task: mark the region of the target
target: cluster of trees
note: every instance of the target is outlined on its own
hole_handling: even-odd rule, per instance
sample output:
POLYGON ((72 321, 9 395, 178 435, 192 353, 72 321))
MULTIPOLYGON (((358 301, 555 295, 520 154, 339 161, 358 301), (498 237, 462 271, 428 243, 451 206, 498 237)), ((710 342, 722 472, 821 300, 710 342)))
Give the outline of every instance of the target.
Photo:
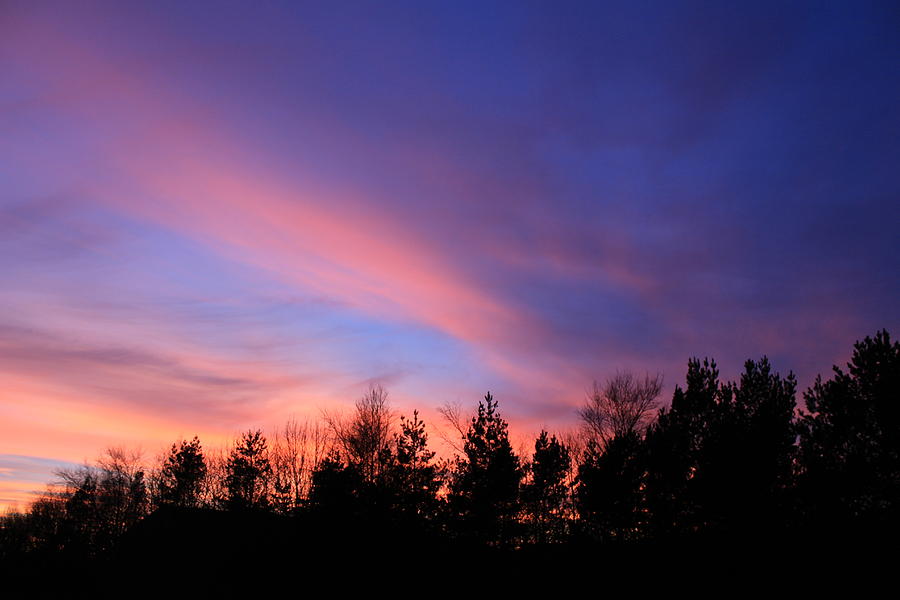
POLYGON ((418 412, 396 421, 384 388, 376 387, 359 400, 351 417, 327 415, 323 424, 289 423, 268 440, 261 431, 246 431, 226 454, 207 454, 198 438, 177 442, 153 469, 141 467, 139 457, 114 449, 95 466, 62 473, 63 487, 36 500, 27 512, 4 516, 0 537, 1 554, 56 552, 101 553, 110 550, 123 533, 157 509, 316 517, 317 522, 385 522, 397 531, 426 531, 437 538, 499 548, 554 545, 567 542, 636 543, 711 535, 737 537, 785 532, 803 535, 819 530, 896 531, 900 492, 900 344, 883 331, 856 344, 847 370, 836 367, 828 381, 821 378, 803 395, 804 409, 796 406, 796 379, 775 373, 767 359, 747 361, 738 382, 722 382, 715 361, 690 359, 684 387, 676 387, 670 404, 660 408, 661 378, 620 373, 595 388, 579 413, 583 426, 579 435, 562 436, 541 430, 528 457, 515 454, 496 400, 488 392, 468 421, 450 406, 442 411, 459 434, 458 453, 452 460, 437 460, 418 412))

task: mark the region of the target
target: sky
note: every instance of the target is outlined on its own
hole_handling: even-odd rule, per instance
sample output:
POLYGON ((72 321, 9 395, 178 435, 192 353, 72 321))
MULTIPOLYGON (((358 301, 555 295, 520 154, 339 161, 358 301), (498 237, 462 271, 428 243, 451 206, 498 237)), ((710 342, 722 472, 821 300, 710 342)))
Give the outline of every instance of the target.
POLYGON ((570 428, 591 384, 624 370, 663 374, 667 399, 692 356, 716 358, 724 378, 738 378, 744 361, 767 355, 780 373, 795 372, 802 388, 849 359, 854 342, 883 328, 900 335, 900 10, 895 2, 254 2, 28 2, 0 1, 0 506, 25 502, 60 469, 94 459, 108 446, 141 447, 150 457, 182 436, 219 444, 242 431, 347 408, 373 384, 385 385, 398 412, 419 408, 434 427, 435 408, 449 402, 472 407, 490 390, 514 431, 570 428))

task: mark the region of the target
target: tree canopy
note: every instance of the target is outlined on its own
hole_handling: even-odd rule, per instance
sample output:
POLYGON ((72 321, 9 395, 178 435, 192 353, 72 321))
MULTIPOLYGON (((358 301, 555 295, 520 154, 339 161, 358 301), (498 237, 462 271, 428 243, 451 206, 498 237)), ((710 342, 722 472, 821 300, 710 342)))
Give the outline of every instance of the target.
POLYGON ((900 342, 892 342, 886 330, 855 344, 852 357, 845 370, 835 365, 832 378, 826 381, 819 377, 804 396, 806 410, 802 412, 798 425, 801 480, 807 488, 806 500, 825 516, 845 522, 863 520, 874 526, 900 508, 900 342))
POLYGON ((269 492, 268 485, 272 470, 268 457, 268 448, 266 439, 260 430, 252 430, 244 433, 228 457, 226 468, 226 485, 228 494, 227 503, 232 509, 250 509, 267 507, 269 502, 269 492))
POLYGON ((523 477, 523 470, 519 459, 513 451, 509 440, 507 422, 501 418, 497 410, 497 403, 489 391, 479 404, 476 416, 472 418, 463 443, 464 456, 459 457, 450 490, 449 501, 461 523, 461 527, 467 534, 482 537, 492 543, 499 543, 508 539, 517 507, 519 487, 523 477))
POLYGON ((190 442, 182 440, 179 445, 173 444, 159 475, 159 499, 161 503, 185 507, 194 507, 199 505, 202 482, 207 472, 207 467, 199 438, 195 436, 190 442))

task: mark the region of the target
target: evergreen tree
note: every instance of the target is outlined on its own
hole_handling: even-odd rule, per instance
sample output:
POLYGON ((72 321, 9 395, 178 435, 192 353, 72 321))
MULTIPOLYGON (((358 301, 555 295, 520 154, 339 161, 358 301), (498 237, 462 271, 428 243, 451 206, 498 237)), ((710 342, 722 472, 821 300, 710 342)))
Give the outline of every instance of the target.
POLYGON ((796 386, 796 378, 790 371, 785 378, 774 372, 766 356, 759 361, 747 361, 738 386, 732 386, 735 419, 739 424, 740 434, 732 440, 735 460, 730 473, 739 473, 737 489, 730 505, 736 509, 735 519, 742 520, 747 527, 781 528, 787 494, 793 484, 796 432, 794 423, 796 386))
POLYGON ((883 528, 887 523, 897 527, 897 513, 900 509, 900 342, 892 342, 888 331, 884 330, 855 344, 853 355, 845 370, 835 366, 833 378, 824 382, 820 376, 804 395, 806 410, 802 414, 799 424, 801 481, 806 505, 816 509, 818 519, 827 519, 832 526, 883 528))
POLYGON ((705 515, 695 477, 708 456, 709 441, 713 436, 713 430, 720 419, 720 391, 719 372, 715 360, 689 359, 684 390, 676 386, 670 410, 661 412, 656 425, 648 434, 647 447, 648 453, 646 494, 656 532, 660 534, 692 532, 701 529, 705 522, 705 515))
POLYGON ((584 458, 579 467, 576 483, 576 503, 583 527, 589 535, 605 541, 630 541, 638 538, 642 531, 645 515, 642 489, 644 470, 642 440, 636 431, 630 431, 614 437, 602 446, 595 440, 589 441, 584 458))
POLYGON ((391 489, 398 507, 404 512, 419 517, 427 517, 434 512, 438 492, 442 483, 438 467, 432 462, 435 455, 427 446, 427 436, 424 422, 419 419, 418 411, 414 411, 412 419, 400 418, 400 432, 394 436, 395 454, 387 470, 387 485, 391 489))
POLYGON ((695 506, 695 526, 721 531, 742 529, 757 535, 769 528, 777 528, 780 524, 784 493, 790 484, 794 437, 793 422, 796 382, 792 373, 783 378, 772 370, 767 358, 763 357, 760 361, 747 360, 739 384, 729 383, 720 386, 706 424, 690 483, 690 496, 695 506))
POLYGON ((348 465, 343 462, 338 451, 334 450, 330 454, 320 461, 312 473, 309 500, 311 507, 318 512, 323 514, 345 516, 358 514, 362 509, 360 499, 361 491, 366 484, 358 470, 353 464, 348 465))
POLYGON ((189 443, 183 439, 179 445, 173 444, 160 473, 159 488, 159 502, 163 504, 169 504, 182 507, 195 507, 199 505, 201 486, 207 471, 207 467, 199 439, 195 436, 189 443))
POLYGON ((241 440, 232 451, 228 459, 226 467, 226 486, 228 495, 227 502, 229 509, 252 509, 267 508, 269 501, 268 495, 269 481, 272 471, 267 454, 267 441, 260 430, 244 432, 241 440))
POLYGON ((460 523, 463 534, 475 537, 491 544, 507 543, 512 537, 518 509, 519 486, 523 477, 523 471, 519 459, 514 453, 508 438, 508 425, 497 412, 497 404, 489 392, 478 406, 477 416, 473 417, 464 439, 463 451, 465 456, 458 457, 449 496, 450 506, 460 523))
POLYGON ((764 357, 759 361, 747 361, 739 383, 719 384, 715 362, 692 359, 689 363, 686 389, 676 388, 670 409, 661 411, 658 421, 648 432, 646 439, 646 495, 651 527, 655 535, 699 530, 743 528, 754 531, 764 524, 776 525, 791 481, 794 436, 792 423, 796 382, 793 373, 784 378, 772 371, 768 359, 764 357))
POLYGON ((528 512, 532 528, 533 537, 537 542, 559 541, 565 533, 566 505, 568 498, 568 489, 566 478, 570 468, 571 461, 569 449, 554 436, 550 436, 547 431, 542 430, 535 442, 535 448, 529 469, 530 477, 522 490, 522 500, 528 512))

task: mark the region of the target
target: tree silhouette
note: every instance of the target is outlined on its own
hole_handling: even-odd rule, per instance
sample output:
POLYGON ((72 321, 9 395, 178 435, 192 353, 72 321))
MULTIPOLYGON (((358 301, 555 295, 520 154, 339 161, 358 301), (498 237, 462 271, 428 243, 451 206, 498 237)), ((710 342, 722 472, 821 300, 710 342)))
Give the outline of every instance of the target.
POLYGON ((349 421, 326 414, 326 419, 348 464, 352 465, 366 481, 373 482, 378 478, 390 453, 390 433, 393 417, 388 402, 388 393, 381 385, 371 387, 363 397, 356 402, 355 413, 349 421))
POLYGON ((442 484, 439 469, 432 461, 436 453, 427 448, 427 436, 424 422, 418 417, 418 411, 414 411, 412 419, 401 417, 400 426, 401 430, 394 438, 394 455, 387 471, 386 483, 395 497, 395 501, 402 511, 417 517, 428 517, 435 511, 437 494, 442 484))
POLYGON ((227 506, 232 509, 260 509, 268 507, 268 485, 272 470, 267 455, 267 441, 260 430, 244 432, 240 441, 233 449, 228 458, 226 469, 227 506))
POLYGON ((147 512, 149 501, 146 487, 145 472, 141 464, 140 452, 129 452, 122 448, 111 448, 97 461, 100 472, 98 483, 101 502, 110 538, 118 537, 147 512))
POLYGON ((159 504, 169 504, 181 507, 195 507, 199 505, 200 499, 201 486, 207 472, 207 468, 199 438, 195 436, 189 443, 183 439, 179 445, 173 444, 159 475, 159 504))
POLYGON ((662 385, 662 375, 651 377, 646 374, 642 381, 629 372, 619 373, 607 380, 602 389, 594 382, 593 391, 584 405, 579 411, 579 415, 590 437, 596 440, 602 448, 614 437, 623 438, 634 432, 641 436, 654 415, 662 385))
POLYGON ((772 371, 768 359, 764 357, 759 361, 747 361, 739 383, 719 384, 715 362, 692 359, 689 363, 686 391, 676 387, 670 409, 661 411, 657 423, 649 429, 646 439, 646 495, 651 527, 657 536, 677 531, 720 530, 738 527, 750 530, 764 523, 771 525, 783 503, 785 491, 790 484, 794 435, 792 422, 796 381, 792 373, 783 378, 772 371))
POLYGON ((110 543, 109 528, 105 527, 103 504, 99 491, 99 476, 96 470, 87 467, 75 471, 59 472, 66 484, 64 510, 65 516, 62 528, 62 545, 67 551, 88 556, 106 549, 110 543))
POLYGON ((312 509, 329 517, 336 515, 345 517, 358 514, 362 508, 360 500, 361 491, 365 483, 357 469, 352 465, 346 465, 337 451, 334 451, 321 460, 312 473, 309 497, 309 503, 312 509))
POLYGON ((59 494, 45 493, 32 504, 28 513, 29 546, 39 551, 47 552, 53 555, 66 550, 64 536, 66 532, 66 501, 59 494))
POLYGON ((458 457, 449 496, 450 506, 459 519, 463 534, 473 536, 492 544, 501 544, 510 540, 518 507, 518 493, 523 474, 519 459, 513 452, 508 437, 508 425, 497 412, 497 404, 489 392, 479 404, 477 414, 471 421, 463 443, 464 457, 458 457))
POLYGON ((119 537, 146 514, 148 507, 148 495, 139 453, 135 452, 130 453, 121 448, 109 448, 94 466, 88 465, 72 470, 57 471, 65 489, 59 493, 64 506, 64 516, 59 528, 60 545, 68 551, 87 556, 98 554, 110 549, 119 537))
POLYGON ((882 329, 873 337, 856 342, 851 360, 845 370, 834 365, 834 376, 824 383, 820 376, 804 396, 806 409, 799 420, 801 480, 806 504, 816 508, 816 519, 828 519, 834 525, 864 524, 870 528, 883 527, 885 523, 892 520, 895 527, 900 506, 900 342, 892 342, 887 331, 882 329))
POLYGON ((467 422, 451 404, 442 411, 459 435, 456 461, 436 463, 419 412, 400 419, 399 430, 390 435, 392 417, 383 388, 373 388, 358 402, 353 417, 314 428, 291 421, 270 448, 260 430, 244 432, 231 449, 202 449, 198 438, 173 444, 150 481, 156 505, 271 510, 273 514, 161 509, 148 517, 148 489, 139 453, 113 448, 92 465, 58 472, 61 480, 25 512, 0 516, 0 560, 15 562, 26 556, 43 569, 50 563, 117 565, 129 562, 128 548, 171 548, 174 531, 228 552, 267 539, 271 555, 258 557, 261 566, 275 556, 284 562, 356 548, 352 560, 474 551, 507 558, 567 556, 581 548, 577 542, 630 543, 613 551, 635 558, 654 548, 765 551, 781 547, 862 549, 896 543, 900 513, 900 346, 884 330, 855 344, 852 359, 826 382, 820 376, 804 396, 805 408, 795 417, 796 378, 777 374, 767 358, 747 361, 738 381, 721 383, 715 361, 690 359, 684 384, 650 423, 660 379, 619 376, 593 395, 580 413, 587 434, 563 441, 543 430, 536 439, 530 463, 524 467, 510 445, 507 425, 489 392, 479 404, 476 415, 467 422), (298 534, 312 551, 296 555, 298 534), (538 551, 517 552, 530 542, 538 551))
POLYGON ((645 517, 642 489, 644 470, 642 441, 637 432, 630 431, 612 438, 603 447, 595 440, 590 441, 579 469, 576 484, 576 503, 583 527, 587 533, 604 541, 629 541, 639 538, 645 517))
POLYGON ((697 506, 692 496, 691 484, 698 467, 708 431, 714 422, 719 391, 718 370, 714 360, 693 358, 688 361, 685 389, 676 386, 670 407, 661 409, 656 422, 649 427, 646 437, 646 468, 645 496, 653 535, 661 537, 694 529, 699 519, 697 506))
POLYGON ((736 450, 731 472, 742 471, 732 505, 737 511, 736 518, 740 519, 749 527, 780 527, 786 500, 785 494, 792 483, 796 434, 794 422, 797 380, 791 371, 785 378, 774 372, 766 356, 759 361, 747 361, 738 387, 732 386, 734 411, 742 433, 731 441, 736 450))
POLYGON ((702 438, 690 485, 690 494, 700 518, 696 525, 717 530, 738 529, 760 533, 760 527, 774 526, 779 503, 783 501, 782 494, 791 476, 792 449, 795 436, 792 423, 795 404, 796 381, 792 373, 784 378, 773 372, 767 358, 763 357, 759 362, 747 360, 739 384, 730 383, 720 386, 702 438))
POLYGON ((312 472, 326 455, 329 442, 329 429, 321 423, 299 422, 292 416, 282 428, 276 431, 269 455, 273 470, 273 503, 280 512, 287 514, 300 510, 309 496, 312 472))
POLYGON ((535 448, 529 468, 530 478, 522 487, 522 500, 531 521, 533 539, 540 543, 561 540, 565 532, 566 510, 565 505, 568 499, 568 491, 566 478, 569 472, 571 461, 569 449, 554 436, 550 436, 547 431, 542 430, 535 442, 535 448))

